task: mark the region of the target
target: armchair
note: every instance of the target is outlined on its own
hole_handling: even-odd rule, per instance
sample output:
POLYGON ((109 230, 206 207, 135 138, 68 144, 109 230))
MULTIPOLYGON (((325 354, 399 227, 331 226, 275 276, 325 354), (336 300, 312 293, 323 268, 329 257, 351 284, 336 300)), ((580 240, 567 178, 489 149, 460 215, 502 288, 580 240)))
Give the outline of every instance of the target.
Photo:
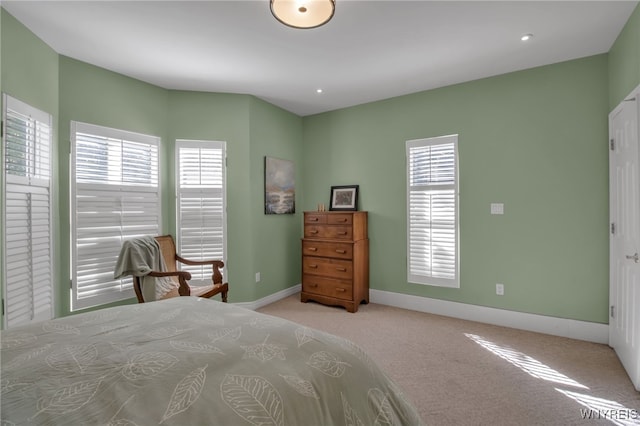
MULTIPOLYGON (((158 243, 163 258, 166 265, 166 271, 151 271, 147 276, 158 277, 169 277, 178 284, 177 289, 168 292, 162 299, 179 296, 193 296, 209 298, 221 292, 222 302, 227 302, 228 283, 222 283, 222 275, 220 270, 225 264, 219 260, 208 260, 198 261, 186 259, 176 253, 176 247, 173 239, 171 235, 153 237, 158 243), (211 265, 212 269, 212 284, 204 286, 191 286, 187 283, 191 278, 191 274, 186 271, 180 271, 177 267, 177 262, 188 265, 211 265)), ((137 276, 133 275, 133 286, 139 303, 144 303, 142 288, 142 276, 137 276)))

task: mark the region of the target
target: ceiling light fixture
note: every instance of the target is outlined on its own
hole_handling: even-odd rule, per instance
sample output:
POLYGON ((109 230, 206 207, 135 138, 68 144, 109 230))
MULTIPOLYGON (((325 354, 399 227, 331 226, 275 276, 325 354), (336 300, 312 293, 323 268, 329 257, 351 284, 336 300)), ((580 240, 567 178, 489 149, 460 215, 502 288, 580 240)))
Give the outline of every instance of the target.
POLYGON ((303 29, 315 28, 325 24, 333 17, 335 10, 335 0, 270 0, 270 8, 273 15, 277 20, 286 25, 294 28, 303 29))
POLYGON ((533 39, 533 34, 525 34, 521 36, 521 41, 527 41, 531 39, 532 37, 533 39))

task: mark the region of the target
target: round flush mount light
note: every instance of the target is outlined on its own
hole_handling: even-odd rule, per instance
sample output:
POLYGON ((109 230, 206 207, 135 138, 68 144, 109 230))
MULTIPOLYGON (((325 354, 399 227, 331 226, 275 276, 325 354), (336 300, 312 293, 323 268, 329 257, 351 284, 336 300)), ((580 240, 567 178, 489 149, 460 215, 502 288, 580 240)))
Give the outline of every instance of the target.
POLYGON ((325 24, 333 17, 335 10, 335 0, 270 0, 270 6, 271 12, 276 19, 282 23, 293 28, 304 29, 315 28, 325 24))
POLYGON ((316 88, 316 93, 320 94, 323 93, 323 89, 319 88, 317 90, 316 88))
POLYGON ((532 39, 533 38, 533 34, 527 33, 529 34, 525 34, 520 37, 520 40, 524 42, 524 41, 528 41, 532 39))

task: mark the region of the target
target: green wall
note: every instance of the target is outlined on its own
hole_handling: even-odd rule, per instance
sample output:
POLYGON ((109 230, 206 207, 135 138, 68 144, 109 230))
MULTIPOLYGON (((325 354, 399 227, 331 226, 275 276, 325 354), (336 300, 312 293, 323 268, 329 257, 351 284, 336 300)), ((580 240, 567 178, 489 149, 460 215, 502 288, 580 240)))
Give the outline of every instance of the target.
MULTIPOLYGON (((288 246, 290 238, 264 244, 253 231, 263 226, 257 223, 263 218, 252 213, 262 209, 260 202, 255 202, 255 191, 262 191, 262 164, 255 165, 255 152, 286 152, 299 143, 301 122, 299 117, 246 95, 209 93, 166 90, 71 59, 61 56, 61 139, 69 140, 69 121, 75 120, 161 136, 162 144, 163 230, 174 235, 176 214, 175 195, 175 139, 187 139, 225 141, 227 149, 227 278, 230 283, 229 302, 253 301, 257 298, 253 264, 262 262, 263 252, 252 248, 268 245, 271 259, 267 266, 287 264, 288 246), (266 136, 270 144, 254 142, 251 135, 254 128, 260 142, 266 136)), ((291 270, 283 267, 280 273, 267 273, 259 288, 268 294, 296 284, 291 278, 291 270)), ((292 227, 298 227, 294 216, 283 221, 290 229, 285 233, 290 235, 292 227)), ((68 164, 60 164, 61 175, 69 175, 68 164)), ((68 237, 61 241, 66 247, 69 243, 68 237)), ((61 233, 68 235, 68 228, 61 233)), ((68 190, 65 194, 68 203, 68 190)), ((69 311, 63 307, 63 313, 69 311)))
POLYGON ((608 292, 608 240, 607 67, 607 55, 577 60, 513 73, 340 110, 305 118, 303 209, 313 209, 320 201, 328 204, 329 186, 343 184, 360 184, 360 209, 369 211, 370 265, 370 286, 374 289, 559 317, 606 323, 608 292), (405 140, 459 133, 461 287, 456 289, 409 284, 406 278, 406 185, 405 140), (490 216, 491 202, 505 203, 505 215, 490 216), (505 284, 505 296, 495 295, 495 283, 505 284))
POLYGON ((50 113, 56 118, 58 110, 58 98, 59 94, 58 81, 58 55, 55 51, 45 44, 4 9, 0 9, 1 30, 0 39, 2 73, 1 74, 2 91, 21 100, 32 106, 50 113))
MULTIPOLYGON (((161 165, 163 196, 163 232, 175 234, 174 139, 225 140, 227 148, 227 215, 227 274, 231 287, 229 302, 248 302, 299 283, 299 244, 292 246, 293 235, 299 238, 299 215, 266 219, 263 214, 263 164, 261 158, 265 155, 289 158, 298 164, 301 160, 301 118, 248 95, 205 93, 166 90, 56 53, 3 9, 2 14, 2 90, 22 100, 53 114, 57 133, 56 141, 55 214, 56 221, 55 252, 58 259, 56 315, 68 315, 70 310, 69 289, 70 268, 69 183, 70 121, 79 121, 158 136, 162 138, 161 165), (255 283, 255 272, 263 272, 260 285, 255 283), (292 252, 296 253, 294 262, 289 262, 292 252)), ((124 303, 136 303, 134 298, 124 303)))
POLYGON ((248 282, 255 283, 255 273, 260 271, 261 281, 255 284, 255 291, 251 300, 256 300, 300 283, 301 257, 301 233, 302 211, 300 207, 301 191, 306 173, 302 167, 302 119, 259 99, 253 98, 251 104, 251 117, 250 124, 251 140, 250 171, 251 217, 253 241, 251 248, 253 263, 253 270, 248 282), (265 156, 273 157, 293 161, 295 169, 296 203, 296 212, 292 215, 264 215, 264 160, 265 156))
POLYGON ((609 52, 609 111, 613 110, 630 92, 640 84, 640 5, 637 5, 634 11, 609 52))
MULTIPOLYGON (((250 266, 253 262, 246 248, 252 247, 253 241, 250 210, 251 202, 250 195, 247 190, 250 186, 250 168, 249 114, 250 96, 244 95, 204 93, 196 92, 171 91, 169 108, 170 126, 168 139, 173 144, 174 139, 188 139, 226 141, 227 157, 227 277, 230 283, 229 302, 235 302, 252 300, 253 293, 252 276, 250 266)), ((171 216, 171 223, 175 225, 175 185, 171 182, 170 191, 172 202, 169 212, 171 216)), ((168 168, 170 177, 175 175, 175 161, 172 147, 171 162, 168 168)), ((170 230, 175 236, 175 226, 170 230)))
MULTIPOLYGON (((58 244, 61 261, 59 278, 60 282, 58 313, 65 316, 70 310, 69 286, 70 278, 70 256, 71 238, 70 233, 69 164, 70 156, 71 120, 162 137, 161 161, 166 161, 167 143, 166 139, 167 123, 168 91, 161 88, 64 56, 60 56, 59 63, 60 112, 58 124, 59 130, 59 160, 58 164, 60 208, 58 214, 59 223, 58 244)), ((168 215, 163 214, 163 229, 168 229, 168 215)), ((163 199, 164 212, 168 204, 168 195, 165 191, 163 199)), ((135 299, 128 301, 133 303, 135 299)))
POLYGON ((175 233, 174 139, 178 138, 226 141, 228 157, 228 269, 231 302, 254 301, 300 282, 300 244, 302 211, 315 209, 318 203, 329 204, 330 185, 360 184, 360 209, 370 211, 371 288, 381 290, 565 318, 606 323, 608 299, 608 190, 607 113, 640 82, 640 7, 636 9, 609 53, 301 118, 251 96, 166 90, 58 54, 2 9, 0 81, 3 91, 52 114, 58 130, 54 206, 57 210, 56 249, 59 283, 57 315, 69 314, 69 209, 68 166, 70 120, 75 120, 161 136, 162 140, 164 231, 175 233), (407 139, 459 133, 460 155, 461 289, 444 289, 406 283, 406 227, 404 143, 407 139), (292 160, 296 167, 296 215, 263 215, 263 163, 265 155, 292 160), (490 202, 505 202, 505 216, 489 215, 490 202), (505 297, 494 296, 496 282, 505 283, 505 297), (261 272, 262 283, 255 284, 255 272, 261 272))
MULTIPOLYGON (((0 83, 1 91, 52 115, 53 119, 53 131, 52 160, 55 164, 59 158, 56 151, 58 144, 57 128, 59 93, 58 77, 59 57, 55 51, 45 44, 13 17, 0 7, 0 83)), ((59 171, 54 167, 53 198, 54 211, 60 206, 57 191, 59 177, 59 171)), ((60 250, 54 250, 53 261, 55 265, 61 265, 60 250)), ((0 187, 4 187, 4 175, 0 172, 0 187)), ((4 295, 4 282, 0 282, 0 294, 4 295)), ((0 225, 0 241, 4 241, 3 229, 0 225)), ((4 255, 4 244, 0 249, 0 260, 4 255)), ((0 215, 0 224, 5 220, 0 215)))
POLYGON ((638 5, 608 54, 585 58, 410 95, 304 118, 304 166, 303 209, 313 210, 318 202, 328 203, 330 185, 360 184, 360 209, 369 211, 369 234, 371 241, 371 288, 523 312, 602 323, 608 323, 608 182, 607 115, 640 81, 640 9, 638 5), (451 289, 409 284, 406 279, 406 195, 404 147, 405 140, 451 134, 459 133, 460 193, 461 288, 451 289), (489 215, 491 202, 505 202, 505 216, 489 215), (495 296, 495 283, 505 283, 505 296, 495 296))

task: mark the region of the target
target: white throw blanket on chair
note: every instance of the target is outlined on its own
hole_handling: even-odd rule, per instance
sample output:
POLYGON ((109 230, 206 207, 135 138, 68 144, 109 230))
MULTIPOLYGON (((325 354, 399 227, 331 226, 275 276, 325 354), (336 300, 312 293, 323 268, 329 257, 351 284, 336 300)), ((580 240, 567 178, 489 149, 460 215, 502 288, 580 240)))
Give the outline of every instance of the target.
POLYGON ((124 241, 119 255, 114 274, 114 280, 130 275, 142 277, 142 289, 143 299, 147 302, 161 299, 167 293, 177 286, 175 282, 169 277, 152 277, 147 275, 152 271, 157 271, 162 272, 166 271, 166 266, 158 243, 152 236, 145 236, 124 241))

